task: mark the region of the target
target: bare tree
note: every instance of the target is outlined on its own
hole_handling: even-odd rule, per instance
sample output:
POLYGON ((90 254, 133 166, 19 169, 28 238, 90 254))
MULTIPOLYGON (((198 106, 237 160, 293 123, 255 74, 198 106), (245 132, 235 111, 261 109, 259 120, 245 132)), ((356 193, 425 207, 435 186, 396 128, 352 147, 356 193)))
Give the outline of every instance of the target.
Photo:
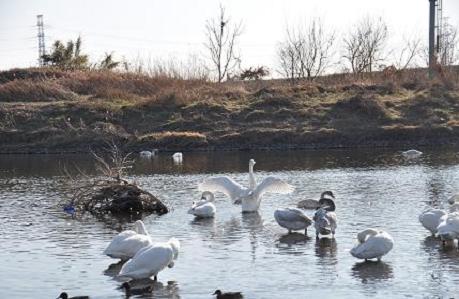
POLYGON ((404 45, 396 56, 394 65, 397 70, 404 70, 408 68, 417 66, 416 61, 420 55, 422 50, 422 40, 418 37, 411 38, 404 38, 404 45))
POLYGON ((319 19, 314 19, 307 27, 296 30, 298 31, 286 29, 286 39, 279 45, 278 54, 279 63, 284 74, 290 79, 299 78, 306 78, 313 81, 317 76, 320 76, 329 65, 331 50, 334 40, 334 33, 330 33, 326 31, 323 22, 319 19))
POLYGON ((238 37, 242 34, 242 23, 234 24, 231 22, 230 18, 225 15, 225 10, 223 6, 220 6, 220 12, 218 18, 209 20, 207 20, 205 28, 207 41, 206 41, 205 45, 210 54, 210 59, 214 70, 217 74, 217 81, 220 82, 226 77, 230 76, 232 71, 240 64, 240 57, 238 53, 236 53, 236 46, 238 37))
POLYGON ((440 39, 439 52, 438 54, 439 58, 439 63, 444 66, 448 66, 453 65, 459 62, 459 43, 458 28, 452 26, 449 22, 444 22, 443 27, 442 34, 440 39))
POLYGON ((352 28, 344 39, 344 53, 343 57, 348 61, 354 73, 371 72, 377 64, 384 60, 384 52, 388 34, 388 30, 384 21, 380 18, 376 20, 372 19, 369 17, 365 17, 352 28))

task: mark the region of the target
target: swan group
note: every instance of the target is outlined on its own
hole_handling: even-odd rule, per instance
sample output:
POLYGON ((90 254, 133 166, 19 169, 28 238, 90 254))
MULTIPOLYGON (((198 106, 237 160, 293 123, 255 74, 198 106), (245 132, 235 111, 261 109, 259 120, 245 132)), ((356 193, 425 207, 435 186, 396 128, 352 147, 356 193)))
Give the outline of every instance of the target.
POLYGON ((358 244, 350 250, 351 255, 359 259, 363 259, 367 260, 376 258, 379 262, 382 256, 386 255, 390 251, 392 250, 394 243, 392 236, 388 233, 382 230, 379 230, 370 228, 362 231, 357 234, 357 238, 358 244))
POLYGON ((143 222, 140 220, 135 221, 135 230, 127 230, 120 233, 114 237, 108 247, 104 250, 104 254, 110 257, 115 258, 121 259, 123 261, 127 260, 131 258, 141 249, 147 246, 152 244, 152 240, 145 227, 143 222))
POLYGON ((253 167, 256 163, 254 159, 250 159, 249 164, 249 187, 244 187, 232 179, 227 176, 216 177, 205 179, 198 187, 199 191, 221 192, 230 197, 235 204, 241 204, 242 212, 255 212, 259 209, 262 197, 266 193, 271 193, 286 194, 290 193, 294 190, 293 186, 276 177, 266 177, 261 183, 257 185, 254 175, 253 167))

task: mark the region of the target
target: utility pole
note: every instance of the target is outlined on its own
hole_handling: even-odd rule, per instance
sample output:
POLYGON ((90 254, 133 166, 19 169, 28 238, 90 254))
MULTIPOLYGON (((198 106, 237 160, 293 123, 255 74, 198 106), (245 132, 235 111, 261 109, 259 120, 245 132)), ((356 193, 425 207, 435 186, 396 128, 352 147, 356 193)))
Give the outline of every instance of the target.
POLYGON ((442 13, 443 9, 442 0, 429 0, 429 68, 431 76, 435 66, 438 62, 438 53, 440 53, 441 44, 442 24, 442 13))
POLYGON ((43 22, 43 15, 37 15, 37 20, 38 36, 37 34, 38 40, 38 55, 39 53, 38 62, 40 67, 44 66, 45 64, 43 57, 44 56, 46 52, 45 45, 44 23, 43 22))

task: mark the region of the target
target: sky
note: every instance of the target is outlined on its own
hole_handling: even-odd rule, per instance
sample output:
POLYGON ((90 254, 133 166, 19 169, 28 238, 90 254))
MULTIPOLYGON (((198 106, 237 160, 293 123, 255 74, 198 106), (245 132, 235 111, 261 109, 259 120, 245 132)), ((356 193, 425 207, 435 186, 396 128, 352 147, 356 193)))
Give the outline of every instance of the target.
MULTIPOLYGON (((16 67, 37 66, 38 50, 36 14, 44 14, 46 45, 48 50, 55 39, 65 40, 74 39, 81 35, 83 42, 83 52, 89 55, 92 62, 101 59, 105 52, 113 52, 118 59, 124 57, 127 61, 165 59, 186 60, 189 55, 199 55, 206 58, 204 26, 207 20, 216 16, 221 3, 233 21, 243 21, 243 33, 240 38, 239 46, 243 67, 263 65, 271 69, 276 69, 276 45, 283 39, 286 26, 308 23, 313 17, 320 17, 327 27, 335 32, 338 42, 342 41, 343 35, 360 19, 366 16, 375 17, 382 17, 388 26, 390 37, 387 48, 392 49, 399 47, 404 38, 416 36, 424 39, 427 45, 428 21, 428 0, 230 0, 215 1, 211 0, 81 0, 76 1, 60 0, 0 0, 0 70, 16 67)), ((444 14, 454 26, 459 27, 459 0, 443 0, 444 14)))

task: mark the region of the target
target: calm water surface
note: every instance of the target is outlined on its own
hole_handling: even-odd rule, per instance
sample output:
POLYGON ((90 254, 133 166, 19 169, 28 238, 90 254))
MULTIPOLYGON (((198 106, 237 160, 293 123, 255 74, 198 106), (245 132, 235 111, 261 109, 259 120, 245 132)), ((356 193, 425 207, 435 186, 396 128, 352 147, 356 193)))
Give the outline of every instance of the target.
MULTIPOLYGON (((140 298, 210 298, 215 289, 241 291, 249 298, 305 298, 311 296, 326 298, 360 298, 367 297, 414 298, 453 297, 459 295, 459 253, 455 250, 444 250, 418 222, 417 216, 427 206, 446 206, 446 198, 459 190, 459 157, 454 150, 426 150, 423 158, 415 161, 404 161, 396 151, 328 151, 185 153, 183 166, 173 165, 169 154, 163 153, 151 160, 138 160, 129 177, 170 205, 173 211, 163 216, 150 215, 143 220, 155 240, 162 241, 174 236, 181 240, 182 249, 175 267, 161 272, 153 293, 140 298), (217 214, 215 219, 198 221, 186 213, 192 201, 200 198, 197 183, 212 175, 228 175, 247 185, 248 158, 256 159, 256 176, 259 181, 268 174, 280 177, 297 187, 291 195, 268 194, 264 196, 259 214, 244 215, 221 194, 217 196, 217 214), (335 240, 308 238, 296 234, 290 236, 274 222, 273 213, 276 208, 294 206, 300 199, 315 198, 325 189, 333 190, 337 197, 338 228, 335 240), (363 263, 349 255, 357 232, 368 227, 381 227, 391 233, 395 240, 394 249, 379 263, 363 263)), ((6 155, 0 157, 0 290, 0 298, 55 298, 63 289, 74 295, 89 295, 93 298, 124 298, 124 294, 116 288, 121 284, 113 278, 119 269, 114 260, 101 254, 118 230, 132 227, 132 220, 114 219, 104 222, 88 217, 74 221, 55 206, 63 198, 60 191, 63 165, 71 169, 75 165, 92 175, 96 175, 91 157, 83 155, 60 155, 38 156, 6 155), (16 184, 8 183, 12 178, 16 184)))

